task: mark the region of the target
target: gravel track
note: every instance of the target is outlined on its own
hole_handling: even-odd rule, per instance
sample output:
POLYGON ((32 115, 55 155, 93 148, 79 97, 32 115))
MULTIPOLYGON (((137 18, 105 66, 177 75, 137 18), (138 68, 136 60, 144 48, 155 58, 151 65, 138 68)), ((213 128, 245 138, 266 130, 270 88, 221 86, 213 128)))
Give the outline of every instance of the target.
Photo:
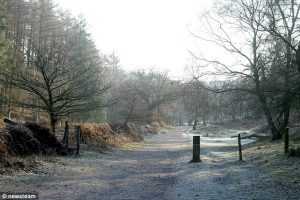
POLYGON ((269 184, 268 180, 257 182, 257 177, 263 176, 262 172, 251 164, 238 162, 236 147, 226 144, 226 140, 215 138, 207 143, 203 140, 201 144, 202 163, 189 163, 191 156, 191 137, 187 133, 188 127, 178 127, 163 134, 146 137, 145 142, 129 148, 112 150, 103 154, 92 151, 84 151, 80 157, 57 157, 46 161, 42 160, 38 161, 39 167, 31 173, 17 172, 13 174, 0 176, 0 191, 22 192, 37 191, 40 199, 59 199, 63 200, 74 199, 194 199, 204 200, 209 199, 228 199, 232 200, 243 199, 297 199, 293 196, 287 196, 283 193, 277 192, 279 188, 269 184))

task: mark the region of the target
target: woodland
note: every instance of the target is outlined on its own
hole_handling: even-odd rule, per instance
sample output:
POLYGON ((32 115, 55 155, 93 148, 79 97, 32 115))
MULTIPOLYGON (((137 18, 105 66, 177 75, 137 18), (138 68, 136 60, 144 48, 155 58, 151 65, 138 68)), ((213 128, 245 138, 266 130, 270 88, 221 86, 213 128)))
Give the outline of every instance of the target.
POLYGON ((202 121, 211 121, 230 118, 234 119, 246 117, 261 117, 265 118, 274 139, 281 138, 283 131, 289 124, 291 118, 299 116, 299 74, 300 70, 299 57, 299 1, 255 1, 233 0, 216 5, 213 11, 200 18, 199 28, 191 33, 198 39, 216 45, 234 58, 234 62, 225 62, 219 57, 206 58, 204 54, 190 51, 193 61, 186 65, 187 77, 183 80, 172 80, 167 73, 151 70, 123 71, 116 53, 104 54, 97 48, 88 31, 83 17, 74 17, 69 13, 62 10, 51 1, 1 0, 1 28, 0 41, 1 45, 0 66, 1 73, 0 94, 0 115, 21 121, 41 121, 51 126, 54 132, 57 125, 67 119, 79 122, 126 122, 149 123, 156 121, 165 121, 174 125, 202 121), (236 36, 231 35, 231 31, 235 31, 236 36))
POLYGON ((200 15, 196 25, 188 31, 195 40, 195 48, 188 49, 189 57, 184 68, 185 75, 181 78, 172 77, 169 72, 151 68, 141 68, 130 71, 124 68, 116 52, 104 53, 94 40, 84 16, 74 16, 51 0, 0 0, 0 182, 4 189, 16 191, 26 188, 36 191, 45 199, 82 199, 82 193, 92 199, 99 199, 99 194, 109 199, 181 199, 199 199, 200 193, 207 199, 299 199, 299 194, 300 120, 300 0, 216 0, 213 7, 200 15), (192 136, 199 135, 199 152, 197 165, 190 163, 191 146, 192 136), (236 138, 238 138, 240 160, 237 162, 236 138), (9 176, 17 170, 23 171, 17 176, 9 176), (200 161, 200 134, 201 138, 201 153, 204 158, 200 161), (58 187, 50 187, 46 180, 58 187), (75 147, 78 153, 74 157, 75 147), (242 160, 242 148, 245 156, 242 160), (201 189, 194 190, 195 185, 201 189))

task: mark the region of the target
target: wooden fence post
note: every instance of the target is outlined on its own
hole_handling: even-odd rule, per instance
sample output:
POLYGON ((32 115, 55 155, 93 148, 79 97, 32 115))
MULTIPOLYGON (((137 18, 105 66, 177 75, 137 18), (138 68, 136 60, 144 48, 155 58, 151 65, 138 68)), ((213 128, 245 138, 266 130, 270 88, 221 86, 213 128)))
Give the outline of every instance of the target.
POLYGON ((239 156, 239 161, 243 161, 242 158, 242 153, 241 142, 241 138, 239 133, 238 135, 238 142, 239 156))
POLYGON ((68 150, 69 138, 69 125, 67 120, 65 123, 65 129, 63 138, 63 142, 65 145, 65 146, 68 154, 68 150))
POLYGON ((287 154, 289 150, 289 128, 287 127, 285 128, 284 137, 284 153, 287 154))
POLYGON ((80 145, 80 125, 76 126, 76 136, 77 144, 76 155, 79 155, 80 145))
POLYGON ((192 162, 201 162, 200 155, 200 136, 193 136, 193 157, 191 161, 192 162))
POLYGON ((66 143, 68 131, 69 131, 69 126, 68 121, 65 121, 65 126, 63 138, 63 143, 66 143))

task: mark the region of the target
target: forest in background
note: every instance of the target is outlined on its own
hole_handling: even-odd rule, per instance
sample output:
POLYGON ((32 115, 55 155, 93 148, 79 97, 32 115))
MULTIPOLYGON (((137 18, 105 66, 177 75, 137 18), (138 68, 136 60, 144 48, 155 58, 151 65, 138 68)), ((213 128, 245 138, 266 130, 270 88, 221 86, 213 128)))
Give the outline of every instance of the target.
POLYGON ((46 0, 34 1, 14 0, 10 1, 1 0, 1 52, 0 115, 19 121, 39 121, 51 125, 53 132, 58 123, 66 119, 76 122, 102 122, 121 121, 125 123, 130 120, 144 122, 152 121, 154 110, 158 110, 162 104, 168 104, 177 99, 177 89, 178 82, 170 79, 166 73, 142 70, 128 73, 121 69, 118 58, 114 53, 104 54, 97 49, 87 29, 85 20, 81 17, 74 17, 69 13, 61 10, 51 1, 46 0))
POLYGON ((198 39, 215 45, 226 52, 235 59, 233 63, 223 62, 221 55, 210 58, 201 53, 191 51, 193 61, 186 66, 187 76, 185 80, 172 80, 167 73, 153 70, 140 70, 129 72, 123 70, 115 53, 104 54, 97 48, 88 31, 85 20, 81 17, 74 17, 69 13, 62 10, 50 0, 0 0, 0 71, 0 115, 18 121, 34 121, 46 123, 55 131, 55 126, 60 125, 66 120, 74 122, 111 122, 147 124, 157 121, 162 121, 176 125, 192 124, 197 125, 198 121, 207 122, 227 119, 256 118, 265 118, 274 140, 281 138, 285 128, 289 126, 291 119, 299 119, 299 74, 300 70, 299 57, 299 14, 300 6, 298 1, 275 0, 261 1, 231 0, 216 4, 213 11, 200 18, 200 28, 191 33, 198 39))

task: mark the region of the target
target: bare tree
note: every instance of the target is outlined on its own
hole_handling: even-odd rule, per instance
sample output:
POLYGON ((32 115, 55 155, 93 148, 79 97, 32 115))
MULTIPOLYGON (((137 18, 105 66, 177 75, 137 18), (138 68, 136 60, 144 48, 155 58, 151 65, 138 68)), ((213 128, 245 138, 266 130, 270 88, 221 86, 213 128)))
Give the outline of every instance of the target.
POLYGON ((268 9, 266 10, 268 19, 264 25, 263 23, 263 28, 275 37, 283 41, 286 45, 286 67, 291 67, 296 64, 298 72, 300 73, 300 52, 299 33, 300 29, 299 27, 300 23, 299 19, 300 11, 300 2, 296 0, 267 0, 268 9), (293 59, 293 52, 295 57, 293 59))
MULTIPOLYGON (((143 70, 141 71, 136 71, 132 73, 133 79, 137 82, 138 86, 138 96, 143 102, 146 107, 147 116, 148 120, 152 121, 154 116, 155 109, 157 109, 157 113, 159 113, 160 106, 166 103, 171 102, 176 100, 179 94, 178 82, 170 80, 166 73, 151 71, 147 73, 143 70)), ((160 120, 158 115, 156 120, 160 120)))
POLYGON ((209 91, 204 89, 200 83, 196 81, 193 81, 186 84, 185 83, 184 92, 184 99, 183 101, 185 110, 192 115, 193 119, 194 119, 193 130, 195 130, 198 123, 200 117, 202 117, 203 124, 205 125, 206 123, 206 118, 208 117, 209 105, 209 91))
MULTIPOLYGON (((282 57, 276 57, 270 53, 270 49, 273 49, 278 43, 274 42, 273 38, 265 31, 263 25, 267 19, 267 14, 265 11, 268 6, 267 1, 229 0, 216 9, 215 15, 209 15, 201 19, 204 30, 207 34, 204 36, 194 34, 194 36, 202 40, 213 44, 221 48, 237 59, 235 60, 234 64, 229 64, 218 59, 209 59, 202 55, 199 56, 193 53, 191 54, 201 62, 201 66, 208 67, 214 66, 216 70, 210 73, 210 75, 218 75, 225 76, 231 80, 229 83, 238 79, 243 80, 240 85, 234 84, 234 85, 226 83, 222 88, 217 89, 207 88, 216 92, 237 91, 241 91, 249 93, 256 96, 264 113, 273 136, 273 140, 281 138, 284 128, 288 125, 290 104, 292 99, 289 94, 289 87, 291 80, 288 74, 292 73, 291 70, 284 70, 279 73, 274 73, 274 68, 278 67, 280 62, 282 61, 282 57), (274 107, 270 98, 271 95, 276 95, 278 100, 277 105, 278 110, 274 107), (283 80, 285 87, 281 88, 281 80, 283 80), (236 35, 233 37, 232 32, 236 35)), ((196 80, 200 77, 194 77, 196 80)))
MULTIPOLYGON (((75 21, 71 24, 65 24, 62 20, 64 16, 57 17, 53 10, 53 6, 50 1, 42 1, 39 5, 39 9, 35 18, 36 21, 27 26, 39 24, 37 26, 33 26, 34 30, 26 39, 27 43, 30 39, 30 47, 17 52, 24 57, 26 62, 20 63, 6 73, 6 77, 8 77, 12 85, 25 91, 29 92, 30 96, 15 103, 19 106, 39 109, 48 113, 50 118, 52 131, 55 131, 55 126, 59 117, 67 116, 73 113, 82 112, 101 108, 105 106, 102 94, 108 88, 103 85, 101 78, 101 72, 102 68, 98 53, 85 30, 84 25, 80 22, 75 21), (33 97, 38 101, 33 101, 33 97)), ((17 42, 19 38, 15 38, 17 42)))
MULTIPOLYGON (((113 105, 108 109, 110 113, 110 121, 118 121, 122 123, 126 123, 132 121, 142 123, 149 123, 156 121, 163 120, 164 115, 164 111, 168 110, 171 103, 177 99, 179 92, 179 83, 170 79, 165 72, 164 73, 153 71, 146 72, 145 70, 139 70, 128 74, 124 73, 121 79, 117 79, 117 83, 113 84, 113 86, 109 93, 112 98, 113 105)), ((117 73, 121 73, 120 71, 117 73)))

